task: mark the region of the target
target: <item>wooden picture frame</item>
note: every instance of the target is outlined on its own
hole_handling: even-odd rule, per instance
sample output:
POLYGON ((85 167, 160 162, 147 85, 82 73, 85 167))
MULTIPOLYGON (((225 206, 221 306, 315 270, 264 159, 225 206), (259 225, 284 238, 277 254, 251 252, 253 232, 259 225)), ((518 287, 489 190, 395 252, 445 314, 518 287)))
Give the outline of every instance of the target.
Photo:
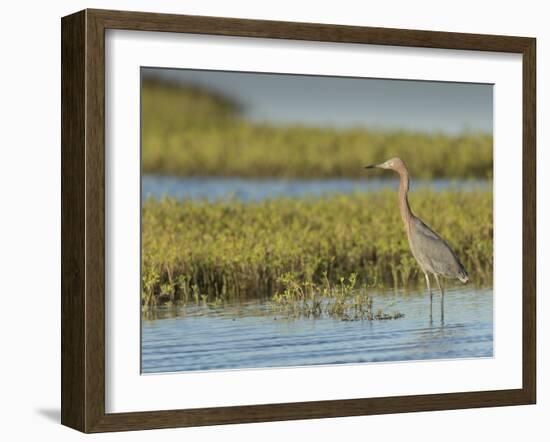
POLYGON ((534 38, 316 24, 99 10, 86 10, 62 18, 62 330, 62 424, 86 432, 97 432, 333 417, 528 404, 536 403, 536 142, 536 78, 535 70, 536 42, 534 38), (105 412, 105 105, 105 29, 152 31, 298 40, 517 53, 523 56, 523 354, 523 386, 517 389, 290 403, 109 414, 105 412))

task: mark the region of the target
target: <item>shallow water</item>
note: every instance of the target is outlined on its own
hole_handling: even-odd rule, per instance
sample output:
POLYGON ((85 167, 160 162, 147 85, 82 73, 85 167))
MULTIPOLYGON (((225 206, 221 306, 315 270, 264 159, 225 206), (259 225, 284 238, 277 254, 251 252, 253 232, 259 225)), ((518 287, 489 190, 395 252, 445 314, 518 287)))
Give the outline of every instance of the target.
MULTIPOLYGON (((334 193, 346 193, 376 191, 387 188, 396 190, 398 186, 398 179, 380 179, 374 178, 366 180, 334 179, 305 180, 265 179, 217 178, 211 177, 193 178, 145 175, 142 178, 142 198, 170 196, 180 199, 206 199, 213 201, 221 199, 232 198, 247 202, 282 196, 292 197, 313 196, 319 196, 334 193)), ((488 189, 492 182, 484 180, 459 180, 436 179, 432 180, 412 180, 411 189, 428 188, 438 191, 449 189, 465 190, 488 189)))
POLYGON ((374 310, 380 308, 387 312, 398 311, 405 314, 405 318, 382 321, 343 321, 331 318, 290 320, 276 315, 268 309, 266 304, 259 301, 211 309, 205 307, 186 309, 160 308, 142 318, 142 373, 272 367, 283 367, 328 364, 345 364, 434 359, 493 357, 493 289, 474 289, 468 286, 447 290, 445 297, 445 318, 441 323, 439 294, 434 294, 433 318, 430 322, 428 295, 421 293, 390 292, 373 294, 374 310))

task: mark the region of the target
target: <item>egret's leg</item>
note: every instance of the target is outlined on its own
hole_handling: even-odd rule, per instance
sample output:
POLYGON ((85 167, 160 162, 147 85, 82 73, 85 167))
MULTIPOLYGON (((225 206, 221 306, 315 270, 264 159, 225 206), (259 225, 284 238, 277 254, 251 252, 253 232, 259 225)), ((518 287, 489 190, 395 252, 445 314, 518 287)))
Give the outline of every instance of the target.
POLYGON ((435 278, 439 288, 441 292, 441 322, 443 322, 444 318, 444 290, 441 283, 440 282, 438 277, 437 274, 434 273, 435 278))
POLYGON ((425 275, 426 283, 430 298, 430 322, 432 319, 432 310, 433 300, 433 296, 430 284, 430 281, 428 273, 424 273, 425 275))

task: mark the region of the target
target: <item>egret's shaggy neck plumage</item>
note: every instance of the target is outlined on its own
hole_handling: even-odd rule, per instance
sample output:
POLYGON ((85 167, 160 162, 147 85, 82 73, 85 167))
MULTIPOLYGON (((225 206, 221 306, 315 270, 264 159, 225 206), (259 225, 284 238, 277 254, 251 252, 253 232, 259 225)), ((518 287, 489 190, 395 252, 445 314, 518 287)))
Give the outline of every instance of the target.
POLYGON ((405 165, 402 163, 393 168, 399 175, 400 177, 399 197, 400 213, 406 229, 407 233, 410 233, 410 222, 413 215, 412 211, 411 211, 408 199, 409 181, 409 175, 405 165))

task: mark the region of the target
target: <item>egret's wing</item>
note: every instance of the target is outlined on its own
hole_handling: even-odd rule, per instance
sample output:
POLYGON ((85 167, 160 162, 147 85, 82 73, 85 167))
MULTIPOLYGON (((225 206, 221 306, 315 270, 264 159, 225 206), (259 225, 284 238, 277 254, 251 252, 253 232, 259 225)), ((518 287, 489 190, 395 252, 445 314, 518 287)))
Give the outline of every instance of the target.
POLYGON ((442 238, 421 220, 415 217, 411 222, 411 233, 415 248, 422 259, 427 261, 432 269, 437 273, 447 277, 464 279, 467 278, 467 272, 457 256, 445 240, 442 238))

